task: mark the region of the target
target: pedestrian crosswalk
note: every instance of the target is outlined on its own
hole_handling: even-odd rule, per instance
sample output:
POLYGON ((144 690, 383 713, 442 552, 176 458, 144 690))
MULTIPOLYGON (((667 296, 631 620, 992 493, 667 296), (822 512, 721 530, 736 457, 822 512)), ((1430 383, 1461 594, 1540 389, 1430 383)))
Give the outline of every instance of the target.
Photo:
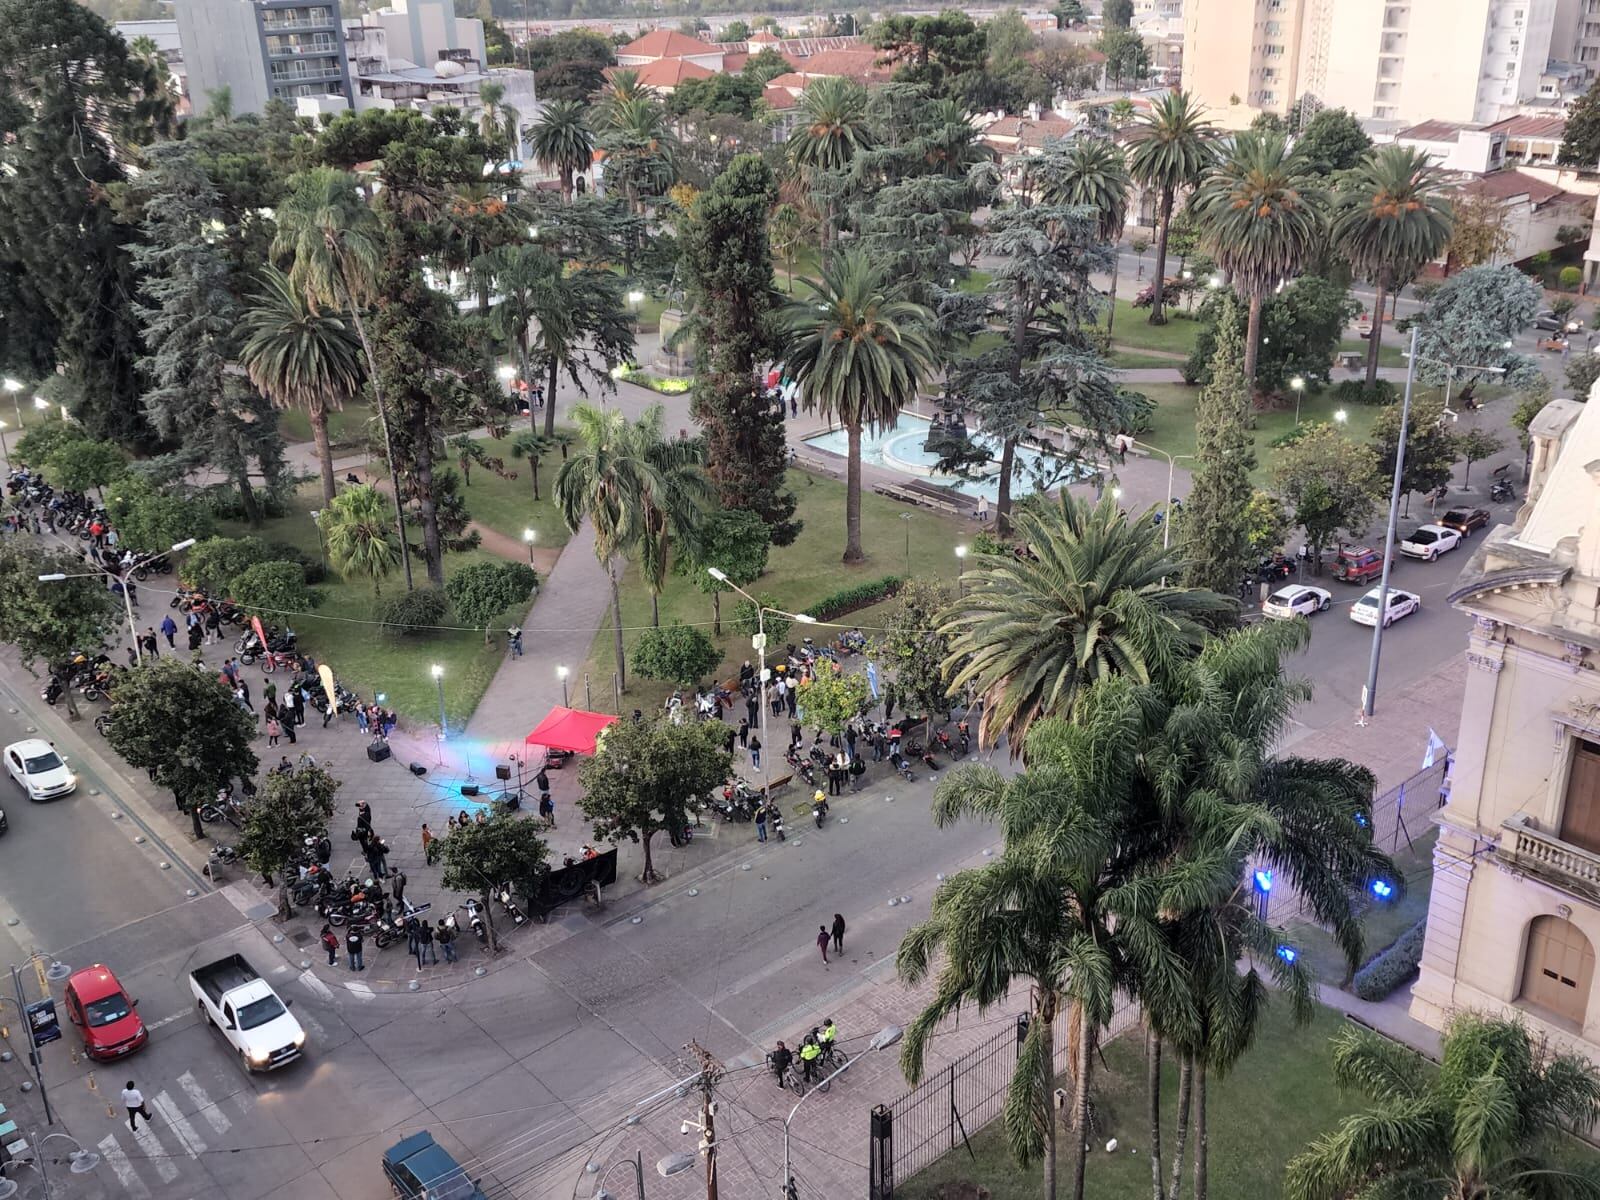
POLYGON ((232 1121, 190 1071, 184 1071, 174 1082, 174 1087, 149 1094, 147 1102, 156 1120, 153 1124, 141 1121, 136 1129, 120 1131, 103 1137, 95 1147, 118 1182, 122 1193, 133 1200, 152 1200, 153 1195, 172 1196, 173 1186, 185 1172, 184 1162, 197 1160, 232 1128, 232 1121))

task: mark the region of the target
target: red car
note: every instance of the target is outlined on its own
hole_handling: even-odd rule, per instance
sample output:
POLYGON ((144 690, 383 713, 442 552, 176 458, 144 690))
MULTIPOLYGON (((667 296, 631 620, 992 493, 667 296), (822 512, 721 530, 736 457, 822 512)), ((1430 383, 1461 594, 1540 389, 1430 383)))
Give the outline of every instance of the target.
POLYGON ((80 1029, 88 1057, 102 1061, 119 1059, 142 1047, 148 1040, 148 1032, 136 1010, 137 1000, 130 999, 112 971, 104 965, 98 964, 73 972, 66 983, 64 1001, 69 1020, 80 1029))

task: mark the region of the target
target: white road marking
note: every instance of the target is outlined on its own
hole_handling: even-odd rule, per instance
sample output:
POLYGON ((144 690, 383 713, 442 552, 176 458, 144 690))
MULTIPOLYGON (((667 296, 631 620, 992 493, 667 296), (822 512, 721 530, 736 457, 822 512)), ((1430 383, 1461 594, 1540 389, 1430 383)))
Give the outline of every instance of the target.
POLYGON ((181 1010, 160 1020, 146 1025, 147 1031, 153 1031, 164 1027, 184 1018, 189 1015, 189 1010, 181 1010))
POLYGON ((369 985, 356 981, 348 981, 342 986, 359 1000, 369 1002, 375 999, 375 994, 369 985))
POLYGON ((300 982, 315 995, 324 1000, 330 1002, 334 1000, 332 989, 315 975, 313 971, 308 969, 300 973, 300 982))
POLYGON ((177 1083, 197 1110, 199 1115, 209 1126, 214 1134, 224 1135, 231 1127, 231 1122, 218 1105, 214 1104, 192 1073, 187 1071, 177 1078, 177 1083))
POLYGON ((167 1153, 159 1140, 146 1123, 138 1126, 133 1133, 134 1138, 147 1159, 154 1165, 162 1182, 169 1183, 177 1179, 180 1172, 177 1165, 167 1153))
POLYGON ((108 1135, 97 1144, 97 1148, 102 1158, 112 1169, 126 1194, 133 1197, 148 1198, 151 1193, 139 1178, 114 1136, 108 1135))
POLYGON ((167 1092, 163 1091, 152 1098, 158 1111, 173 1129, 189 1154, 193 1158, 204 1152, 206 1147, 194 1128, 167 1092))
POLYGON ((301 1024, 308 1032, 310 1036, 320 1041, 327 1041, 326 1029, 313 1017, 308 1013, 302 1011, 297 1018, 301 1024))

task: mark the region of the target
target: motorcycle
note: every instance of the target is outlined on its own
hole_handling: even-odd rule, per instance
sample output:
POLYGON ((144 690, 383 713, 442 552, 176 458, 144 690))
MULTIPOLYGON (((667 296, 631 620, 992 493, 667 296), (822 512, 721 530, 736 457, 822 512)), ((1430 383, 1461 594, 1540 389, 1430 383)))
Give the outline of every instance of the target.
POLYGON ((1511 464, 1505 464, 1492 471, 1493 477, 1490 492, 1490 501, 1501 502, 1514 499, 1516 494, 1514 489, 1509 479, 1511 464))
POLYGON ((112 720, 109 713, 101 713, 94 719, 94 726, 97 732, 104 736, 108 736, 112 725, 112 720))
POLYGON ((167 574, 171 572, 172 566, 170 558, 165 555, 161 555, 142 563, 134 569, 134 578, 140 582, 145 582, 151 574, 167 574))
POLYGON ((791 749, 785 756, 786 761, 805 781, 809 786, 815 786, 817 782, 816 776, 809 762, 801 758, 791 749))
POLYGON ((526 916, 512 898, 511 884, 507 882, 502 884, 494 891, 494 898, 511 919, 514 926, 519 926, 525 922, 526 916))
POLYGON ((962 756, 968 753, 970 748, 970 734, 968 722, 963 721, 958 724, 958 740, 960 748, 960 752, 962 756))
POLYGON ((934 740, 938 745, 941 750, 952 758, 957 757, 948 731, 944 729, 940 729, 934 736, 934 740))
POLYGON ((47 705, 54 706, 59 702, 64 690, 59 677, 52 676, 40 691, 41 698, 47 705))
POLYGON ((786 840, 782 812, 774 805, 770 810, 771 816, 771 826, 773 835, 777 841, 782 842, 786 840))
POLYGON ((812 814, 816 828, 820 829, 827 815, 829 806, 825 798, 814 796, 812 803, 812 814))
POLYGON ((486 946, 488 942, 487 926, 484 918, 483 905, 477 899, 469 897, 465 902, 463 906, 467 914, 468 923, 480 944, 486 946))
POLYGON ((928 770, 935 773, 939 770, 939 764, 930 750, 924 750, 919 757, 928 770))
POLYGON ((916 778, 906 758, 897 752, 890 755, 890 762, 894 769, 909 782, 915 782, 916 778))

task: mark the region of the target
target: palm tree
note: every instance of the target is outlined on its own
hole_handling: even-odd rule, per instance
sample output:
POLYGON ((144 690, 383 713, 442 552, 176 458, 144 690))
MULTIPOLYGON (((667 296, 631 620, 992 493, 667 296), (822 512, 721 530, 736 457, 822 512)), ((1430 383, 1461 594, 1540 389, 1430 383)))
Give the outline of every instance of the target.
POLYGON ((930 131, 922 140, 925 147, 925 158, 936 174, 948 179, 967 179, 974 166, 990 159, 980 142, 978 130, 971 122, 965 109, 955 100, 946 98, 927 101, 922 120, 930 131))
MULTIPOLYGON (((795 169, 816 188, 821 176, 843 171, 861 151, 872 148, 872 139, 867 118, 867 91, 862 85, 840 77, 829 76, 814 80, 801 95, 799 121, 788 141, 788 152, 795 169)), ((828 195, 824 204, 825 214, 821 240, 825 259, 838 234, 838 208, 836 196, 828 195)))
POLYGON ((521 115, 516 108, 505 103, 506 88, 503 83, 490 81, 480 84, 479 95, 482 107, 479 119, 479 131, 484 140, 497 152, 503 152, 507 160, 516 158, 519 144, 518 127, 521 115))
POLYGON ((382 255, 382 238, 377 217, 364 201, 356 177, 330 167, 315 167, 293 178, 291 193, 277 208, 272 254, 275 259, 292 261, 287 277, 315 311, 326 306, 349 314, 367 362, 367 372, 384 439, 385 457, 389 468, 396 530, 408 591, 413 582, 388 414, 372 346, 360 310, 372 299, 382 255))
POLYGON ((1316 253, 1323 230, 1323 195, 1307 162, 1292 152, 1284 135, 1269 131, 1247 131, 1236 135, 1225 157, 1198 188, 1189 206, 1217 263, 1249 301, 1245 374, 1253 388, 1259 344, 1261 309, 1266 293, 1296 272, 1316 253))
POLYGON ((1369 276, 1375 285, 1374 317, 1367 357, 1367 385, 1376 383, 1386 295, 1445 250, 1453 228, 1453 209, 1443 195, 1444 178, 1425 153, 1395 145, 1372 150, 1341 188, 1331 230, 1333 241, 1355 268, 1369 276))
POLYGON ((366 576, 373 582, 375 596, 379 594, 381 581, 393 568, 403 543, 390 527, 382 495, 370 484, 346 488, 321 510, 318 520, 332 565, 344 577, 366 576))
POLYGON ((1044 200, 1051 204, 1092 208, 1097 214, 1097 232, 1099 239, 1113 247, 1110 300, 1107 312, 1106 330, 1108 339, 1113 329, 1120 255, 1115 253, 1115 246, 1125 226, 1130 176, 1124 152, 1107 138, 1079 138, 1073 140, 1062 154, 1056 156, 1043 181, 1044 200))
POLYGON ((861 439, 863 426, 874 430, 893 425, 901 408, 915 399, 919 385, 934 369, 935 353, 931 340, 933 315, 926 307, 904 300, 901 286, 888 284, 882 270, 857 251, 848 251, 823 268, 821 281, 810 281, 810 297, 787 305, 784 316, 788 339, 785 360, 791 378, 798 382, 804 406, 844 425, 848 439, 845 564, 863 560, 860 531, 861 439))
POLYGON ((670 488, 650 456, 648 442, 632 429, 622 413, 579 403, 572 411, 582 445, 580 451, 562 463, 554 484, 555 501, 570 532, 576 533, 586 518, 593 527, 596 557, 606 570, 610 585, 618 687, 626 689, 617 557, 635 550, 647 532, 647 506, 653 497, 666 497, 670 488))
POLYGON ((1589 1129, 1600 1115, 1600 1072, 1584 1056, 1553 1050, 1543 1038, 1534 1039, 1518 1020, 1462 1011, 1448 1025, 1437 1071, 1416 1053, 1368 1031, 1346 1026, 1334 1039, 1333 1075, 1340 1086, 1365 1094, 1368 1103, 1290 1162, 1284 1180, 1288 1200, 1334 1200, 1349 1196, 1419 1197, 1428 1200, 1589 1200, 1600 1195, 1600 1163, 1578 1159, 1563 1141, 1567 1131, 1589 1129))
POLYGON ((1216 131, 1190 93, 1179 91, 1164 94, 1135 125, 1130 163, 1131 176, 1144 188, 1157 190, 1160 198, 1157 219, 1156 264, 1150 324, 1165 324, 1164 289, 1168 239, 1177 192, 1195 186, 1214 159, 1211 143, 1216 131))
MULTIPOLYGON (((531 326, 542 314, 556 308, 564 269, 561 261, 539 246, 522 243, 498 247, 472 261, 471 273, 483 293, 498 296, 498 303, 484 306, 480 311, 486 329, 495 340, 517 352, 519 377, 527 385, 534 380, 530 358, 531 326)), ((537 429, 537 415, 530 406, 530 428, 537 429)), ((555 390, 551 388, 552 411, 555 390)))
POLYGON ((977 555, 965 574, 966 592, 940 616, 940 633, 952 639, 945 665, 953 692, 970 683, 985 700, 978 739, 992 745, 1003 732, 1017 754, 1029 727, 1042 716, 1069 714, 1080 690, 1103 675, 1122 674, 1142 682, 1155 677, 1200 649, 1210 624, 1236 613, 1235 601, 1206 590, 1168 586, 1166 581, 1183 577, 1183 562, 1163 548, 1153 510, 1133 520, 1123 516, 1109 494, 1096 506, 1063 490, 1055 504, 1043 499, 1021 506, 1014 515, 1019 542, 1027 555, 977 555))
POLYGON ((608 181, 621 190, 628 199, 630 211, 642 213, 645 200, 664 194, 673 182, 678 141, 666 111, 653 95, 646 92, 639 95, 616 99, 603 107, 604 121, 598 132, 598 141, 607 153, 606 170, 608 181))
POLYGON ((928 920, 907 932, 896 955, 901 980, 913 985, 925 978, 935 957, 939 960, 934 999, 907 1027, 901 1062, 909 1081, 920 1079, 928 1038, 940 1022, 970 1004, 981 1012, 1007 1000, 1015 982, 1028 982, 1033 1009, 1003 1109, 1005 1133, 1014 1156, 1023 1164, 1043 1157, 1045 1200, 1056 1197, 1056 1120, 1052 1103, 1055 1019, 1064 1008, 1067 1014, 1074 1092, 1073 1197, 1083 1197, 1091 1071, 1100 1030, 1110 1021, 1119 988, 1156 996, 1171 1009, 1181 1008, 1186 994, 1181 967, 1149 917, 1127 902, 1137 896, 1116 874, 1118 842, 1134 812, 1132 786, 1138 772, 1133 734, 1139 717, 1131 690, 1112 683, 1086 702, 1074 722, 1043 721, 1029 733, 1028 771, 1009 779, 990 766, 964 766, 938 785, 933 816, 942 828, 968 816, 995 822, 1004 830, 1005 848, 994 862, 958 873, 937 888, 928 920))
POLYGON ((321 469, 324 506, 331 503, 335 495, 333 460, 328 430, 328 410, 342 408, 343 401, 356 394, 362 383, 361 346, 349 324, 336 312, 315 310, 281 271, 269 264, 262 272, 262 291, 252 299, 242 321, 243 342, 238 359, 252 382, 276 407, 303 407, 308 416, 321 469))
POLYGON ((534 431, 523 431, 516 434, 511 443, 510 448, 513 458, 528 460, 532 487, 532 497, 534 501, 540 501, 539 474, 542 458, 557 446, 553 437, 534 431))
POLYGON ((666 439, 663 432, 664 407, 658 403, 650 405, 628 429, 637 454, 652 465, 655 475, 641 498, 641 536, 635 548, 640 569, 652 599, 652 626, 659 626, 659 597, 665 586, 674 543, 681 545, 692 540, 702 519, 715 505, 715 491, 704 469, 705 451, 701 439, 666 439))
POLYGON ((588 124, 585 106, 574 100, 555 100, 546 104, 540 116, 527 130, 530 154, 543 170, 555 172, 560 177, 562 200, 568 203, 573 199, 575 177, 588 169, 593 161, 594 135, 588 124))

